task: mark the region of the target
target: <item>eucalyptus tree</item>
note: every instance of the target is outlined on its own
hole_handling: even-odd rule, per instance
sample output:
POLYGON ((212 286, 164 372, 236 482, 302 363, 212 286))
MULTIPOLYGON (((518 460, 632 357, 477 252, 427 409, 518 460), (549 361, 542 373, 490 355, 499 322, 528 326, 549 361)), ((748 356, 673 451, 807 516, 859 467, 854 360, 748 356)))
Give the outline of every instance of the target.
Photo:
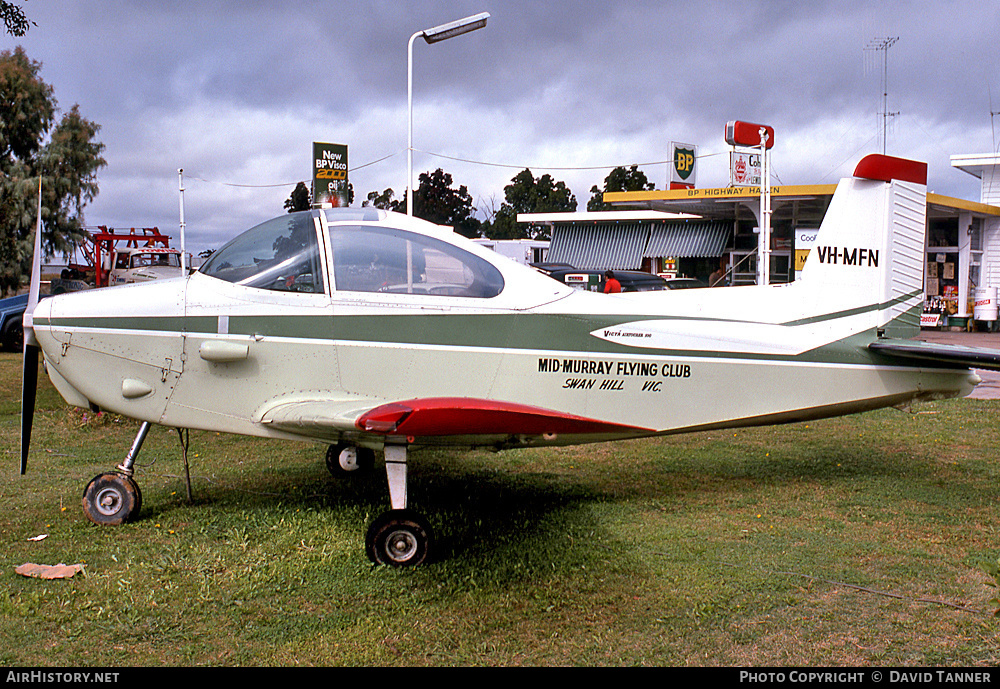
POLYGON ((43 248, 47 256, 58 254, 68 255, 83 238, 84 207, 96 197, 99 191, 97 173, 107 163, 102 156, 105 146, 95 139, 101 127, 82 116, 76 104, 59 118, 53 87, 41 80, 41 63, 30 59, 19 46, 12 51, 0 51, 0 293, 17 288, 27 274, 31 264, 32 234, 36 222, 39 181, 42 195, 43 248))

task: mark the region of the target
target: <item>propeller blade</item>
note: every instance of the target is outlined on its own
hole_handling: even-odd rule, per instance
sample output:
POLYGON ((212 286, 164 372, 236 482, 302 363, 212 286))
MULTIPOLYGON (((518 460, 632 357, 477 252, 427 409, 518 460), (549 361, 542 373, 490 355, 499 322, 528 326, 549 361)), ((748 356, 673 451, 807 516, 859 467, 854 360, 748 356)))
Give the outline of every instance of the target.
POLYGON ((42 179, 40 175, 39 182, 37 222, 34 240, 34 249, 28 301, 22 322, 24 339, 23 354, 20 474, 25 475, 36 397, 38 377, 38 360, 40 349, 33 327, 33 312, 39 302, 41 265, 42 197, 42 179))
MULTIPOLYGON (((26 338, 32 324, 31 315, 38 303, 40 291, 41 264, 42 205, 42 179, 40 175, 39 180, 37 220, 34 242, 32 266, 29 287, 29 296, 24 319, 24 329, 26 338)), ((29 339, 34 340, 33 328, 29 339)))
POLYGON ((25 475, 27 466, 27 462, 35 405, 38 374, 38 359, 40 348, 24 343, 22 390, 21 435, 21 447, 20 474, 25 475))

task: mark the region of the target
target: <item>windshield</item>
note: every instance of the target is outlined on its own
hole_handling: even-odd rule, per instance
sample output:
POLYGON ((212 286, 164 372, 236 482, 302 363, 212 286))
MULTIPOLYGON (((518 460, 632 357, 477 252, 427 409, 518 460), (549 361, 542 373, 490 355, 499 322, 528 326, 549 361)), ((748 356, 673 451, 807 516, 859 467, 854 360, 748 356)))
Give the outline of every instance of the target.
POLYGON ((180 268, 180 258, 179 254, 156 252, 145 252, 131 255, 130 266, 132 268, 148 267, 152 266, 157 267, 165 267, 180 268))
POLYGON ((245 286, 271 290, 322 293, 324 288, 314 216, 312 212, 306 211, 279 216, 246 231, 215 252, 201 268, 201 273, 223 280, 245 286))

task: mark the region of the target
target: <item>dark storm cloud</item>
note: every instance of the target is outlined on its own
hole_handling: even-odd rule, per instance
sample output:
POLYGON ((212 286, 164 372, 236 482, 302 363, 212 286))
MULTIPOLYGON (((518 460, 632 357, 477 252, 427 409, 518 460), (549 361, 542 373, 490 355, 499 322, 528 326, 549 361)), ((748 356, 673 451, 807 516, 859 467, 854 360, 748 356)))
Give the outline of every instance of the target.
MULTIPOLYGON (((308 178, 309 144, 315 140, 348 143, 354 169, 388 155, 385 161, 351 172, 357 197, 392 186, 400 195, 405 184, 406 44, 413 32, 486 10, 492 14, 486 29, 438 45, 414 45, 415 172, 442 167, 479 200, 502 199, 504 186, 520 167, 587 168, 664 160, 671 139, 698 145, 703 156, 699 184, 724 187, 727 179, 723 124, 734 118, 767 123, 776 127, 775 170, 782 184, 829 182, 850 173, 856 160, 880 146, 881 53, 865 49, 877 37, 899 37, 887 54, 889 83, 888 153, 927 159, 935 191, 975 199, 976 180, 950 167, 949 155, 994 149, 990 110, 1000 110, 999 8, 997 2, 608 2, 604 0, 553 3, 483 0, 443 2, 238 2, 158 3, 79 1, 25 3, 36 25, 18 43, 39 62, 64 111, 77 102, 83 114, 101 124, 108 166, 101 174, 101 195, 87 210, 90 222, 172 226, 177 218, 177 168, 191 176, 186 199, 191 233, 208 245, 278 211, 292 187, 269 187, 308 178), (432 156, 429 151, 480 164, 432 156)), ((582 206, 609 169, 552 170, 572 188, 582 206)), ((666 168, 656 165, 646 172, 662 187, 666 168)))

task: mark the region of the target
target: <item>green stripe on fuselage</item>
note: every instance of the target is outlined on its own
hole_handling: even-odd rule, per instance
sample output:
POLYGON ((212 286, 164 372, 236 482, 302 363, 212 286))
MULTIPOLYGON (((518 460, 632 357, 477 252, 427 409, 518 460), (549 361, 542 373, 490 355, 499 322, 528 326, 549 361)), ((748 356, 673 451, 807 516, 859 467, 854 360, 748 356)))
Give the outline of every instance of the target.
POLYGON ((813 324, 872 312, 891 308, 923 294, 922 290, 917 290, 905 295, 901 296, 884 304, 872 304, 845 310, 837 312, 833 312, 786 322, 781 324, 787 326, 796 326, 813 324))
MULTIPOLYGON (((227 336, 258 336, 398 345, 548 351, 644 356, 683 356, 824 363, 872 364, 883 360, 866 349, 875 338, 874 331, 860 333, 797 355, 783 355, 705 350, 636 348, 592 337, 593 331, 637 320, 710 321, 714 319, 654 317, 647 315, 599 315, 500 313, 496 314, 402 314, 380 315, 286 315, 229 316, 227 336)), ((182 317, 121 317, 59 318, 38 322, 44 326, 129 331, 143 331, 197 336, 218 334, 218 318, 210 316, 182 317)), ((864 311, 852 310, 826 318, 808 319, 813 322, 853 315, 864 311)), ((738 327, 739 321, 727 321, 738 327)))
POLYGON ((103 317, 78 317, 36 318, 34 322, 38 325, 56 328, 88 328, 102 330, 143 331, 184 334, 196 332, 217 332, 218 317, 185 317, 179 316, 161 317, 113 316, 103 317))

